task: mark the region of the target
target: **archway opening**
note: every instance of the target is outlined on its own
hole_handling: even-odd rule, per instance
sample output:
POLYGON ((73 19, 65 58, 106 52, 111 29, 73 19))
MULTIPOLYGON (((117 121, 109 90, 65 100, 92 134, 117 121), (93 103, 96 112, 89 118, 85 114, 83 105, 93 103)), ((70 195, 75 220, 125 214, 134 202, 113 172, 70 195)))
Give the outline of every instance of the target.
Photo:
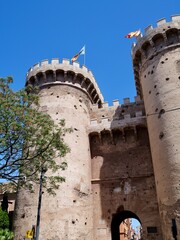
POLYGON ((141 232, 142 232, 141 223, 141 222, 138 216, 134 213, 130 211, 124 210, 122 211, 117 211, 113 216, 111 224, 111 234, 112 240, 138 240, 142 239, 141 232))

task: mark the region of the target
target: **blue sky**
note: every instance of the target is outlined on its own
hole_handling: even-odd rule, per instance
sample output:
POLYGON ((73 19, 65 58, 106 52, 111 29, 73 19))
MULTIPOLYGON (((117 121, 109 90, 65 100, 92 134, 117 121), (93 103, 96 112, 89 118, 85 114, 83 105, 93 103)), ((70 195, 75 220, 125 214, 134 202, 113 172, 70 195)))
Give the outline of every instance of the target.
MULTIPOLYGON (((135 1, 131 0, 69 0, 4 0, 0 0, 0 68, 0 76, 5 77, 10 75, 14 77, 14 81, 13 88, 16 90, 24 87, 26 72, 32 65, 44 59, 59 58, 70 58, 80 50, 86 44, 86 66, 92 71, 103 94, 106 102, 107 100, 111 106, 114 99, 118 99, 122 104, 123 98, 128 97, 133 101, 136 94, 134 80, 131 56, 131 47, 136 38, 128 39, 123 37, 128 33, 140 29, 144 33, 144 28, 151 24, 155 27, 157 20, 165 17, 169 22, 171 16, 180 13, 180 4, 179 0, 155 0, 147 1, 139 0, 135 1)), ((83 56, 80 56, 78 60, 83 65, 83 56)))
POLYGON ((135 219, 132 219, 132 226, 133 228, 136 232, 137 234, 137 227, 139 227, 141 225, 139 221, 135 219))

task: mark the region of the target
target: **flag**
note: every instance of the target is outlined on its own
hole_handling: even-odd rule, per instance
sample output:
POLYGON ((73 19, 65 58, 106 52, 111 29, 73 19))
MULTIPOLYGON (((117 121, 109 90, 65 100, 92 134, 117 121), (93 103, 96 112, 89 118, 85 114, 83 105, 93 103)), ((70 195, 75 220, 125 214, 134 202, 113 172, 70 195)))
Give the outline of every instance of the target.
POLYGON ((85 55, 85 45, 78 53, 71 58, 71 61, 76 61, 79 56, 81 55, 85 55))
POLYGON ((139 36, 141 32, 139 31, 141 30, 136 30, 138 31, 128 33, 125 37, 126 38, 130 38, 139 36))

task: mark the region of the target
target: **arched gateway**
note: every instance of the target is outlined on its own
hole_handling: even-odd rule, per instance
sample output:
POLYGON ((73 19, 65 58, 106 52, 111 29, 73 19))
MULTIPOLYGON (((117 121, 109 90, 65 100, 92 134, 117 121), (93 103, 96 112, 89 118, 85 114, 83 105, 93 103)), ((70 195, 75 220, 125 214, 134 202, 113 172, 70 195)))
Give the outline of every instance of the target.
POLYGON ((123 211, 118 211, 117 213, 113 215, 111 225, 111 234, 112 240, 120 240, 120 233, 119 228, 120 230, 120 225, 124 220, 128 218, 132 218, 137 219, 141 224, 141 222, 138 216, 134 213, 130 211, 126 210, 121 210, 123 211))

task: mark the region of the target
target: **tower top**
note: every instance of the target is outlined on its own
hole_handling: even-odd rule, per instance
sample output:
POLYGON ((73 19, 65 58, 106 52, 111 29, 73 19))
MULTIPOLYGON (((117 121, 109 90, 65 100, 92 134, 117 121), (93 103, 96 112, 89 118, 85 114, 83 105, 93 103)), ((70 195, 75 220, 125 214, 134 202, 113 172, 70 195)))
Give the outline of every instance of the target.
POLYGON ((140 78, 139 73, 140 75, 140 68, 148 66, 148 61, 154 61, 154 58, 161 54, 162 52, 166 51, 170 51, 170 49, 180 48, 180 15, 175 15, 171 17, 172 22, 167 22, 165 18, 161 19, 157 21, 157 27, 153 28, 152 24, 144 29, 144 35, 140 34, 137 38, 137 42, 133 44, 132 49, 132 53, 134 72, 135 79, 136 85, 137 95, 140 95, 142 98, 142 93, 141 89, 140 78))
POLYGON ((89 97, 92 103, 96 105, 96 103, 101 105, 104 100, 103 96, 91 71, 86 68, 88 67, 82 66, 82 68, 78 62, 69 63, 71 61, 67 59, 63 59, 61 63, 60 60, 56 58, 57 59, 52 59, 51 61, 45 60, 41 61, 41 62, 34 65, 28 71, 26 77, 26 85, 30 84, 34 86, 44 87, 48 85, 61 85, 59 84, 65 85, 69 85, 80 89, 86 93, 89 97))

